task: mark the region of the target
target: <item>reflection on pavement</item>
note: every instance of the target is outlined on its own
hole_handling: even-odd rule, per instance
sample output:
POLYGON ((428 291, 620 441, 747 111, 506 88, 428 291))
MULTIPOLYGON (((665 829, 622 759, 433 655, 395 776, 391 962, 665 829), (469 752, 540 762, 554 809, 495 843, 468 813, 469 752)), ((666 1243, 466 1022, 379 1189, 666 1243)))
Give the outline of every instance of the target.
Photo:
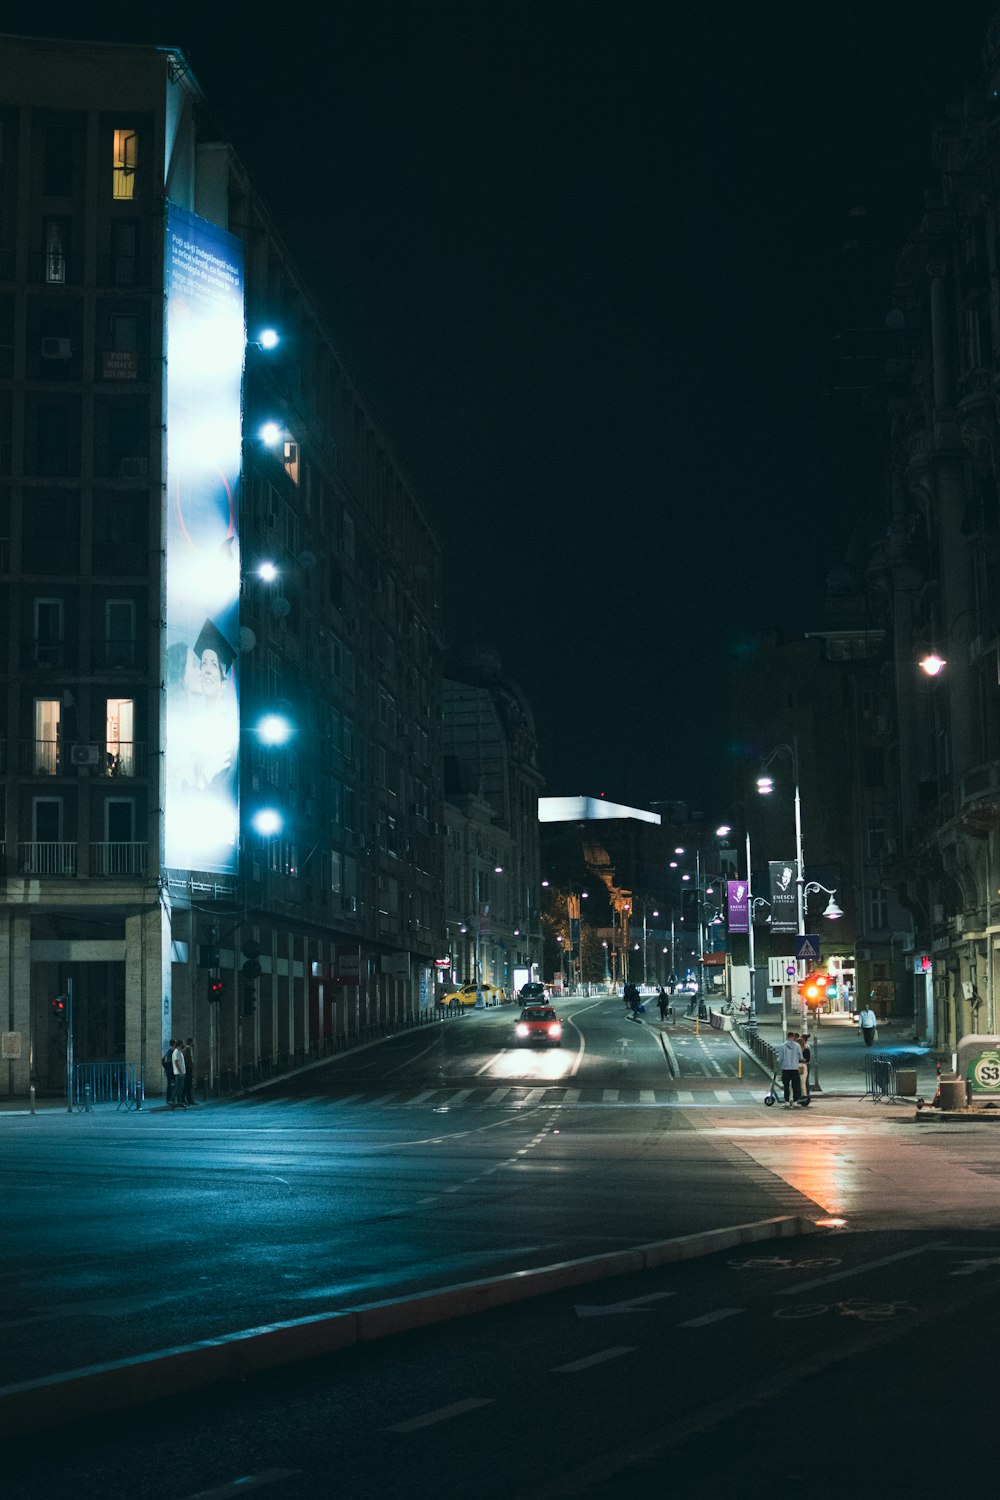
POLYGON ((485 1072, 485 1076, 507 1079, 550 1080, 568 1077, 575 1073, 578 1061, 578 1052, 556 1048, 549 1048, 531 1051, 526 1048, 512 1048, 494 1058, 485 1072))

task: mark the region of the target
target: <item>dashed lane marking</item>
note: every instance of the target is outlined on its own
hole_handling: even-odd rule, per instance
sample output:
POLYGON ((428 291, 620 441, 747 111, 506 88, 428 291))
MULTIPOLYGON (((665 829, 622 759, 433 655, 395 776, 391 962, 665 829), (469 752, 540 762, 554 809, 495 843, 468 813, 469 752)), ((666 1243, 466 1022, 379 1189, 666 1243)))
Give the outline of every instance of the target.
POLYGON ((445 1421, 490 1404, 494 1404, 494 1398, 468 1398, 466 1399, 387 1427, 383 1430, 404 1433, 415 1431, 445 1421))
POLYGON ((677 1326, 683 1328, 700 1328, 741 1313, 745 1310, 741 1308, 722 1308, 695 1318, 681 1322, 677 1326))
POLYGON ((616 1346, 557 1367, 552 1367, 552 1373, 574 1373, 603 1363, 635 1351, 633 1346, 616 1346))

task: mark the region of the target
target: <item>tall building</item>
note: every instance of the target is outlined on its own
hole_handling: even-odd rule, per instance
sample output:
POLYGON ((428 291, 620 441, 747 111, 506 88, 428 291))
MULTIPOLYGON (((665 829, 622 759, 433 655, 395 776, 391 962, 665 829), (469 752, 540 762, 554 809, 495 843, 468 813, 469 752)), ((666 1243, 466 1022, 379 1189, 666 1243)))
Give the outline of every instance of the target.
POLYGON ((533 714, 521 690, 503 674, 496 654, 486 651, 451 659, 443 685, 443 741, 447 834, 445 846, 446 912, 450 956, 455 977, 475 978, 477 936, 481 977, 509 990, 536 976, 541 953, 538 799, 543 780, 539 770, 533 714), (490 925, 487 938, 482 931, 484 916, 490 925))
POLYGON ((184 56, 175 49, 4 38, 0 54, 0 617, 5 623, 0 650, 0 1029, 6 1034, 0 1092, 59 1086, 64 1076, 67 1039, 50 1001, 72 994, 76 1058, 123 1059, 145 1067, 147 1091, 158 1090, 164 1041, 193 1035, 200 1074, 212 1083, 258 1078, 430 1004, 434 956, 444 931, 438 823, 441 819, 439 547, 387 440, 357 392, 247 170, 220 134, 184 56))

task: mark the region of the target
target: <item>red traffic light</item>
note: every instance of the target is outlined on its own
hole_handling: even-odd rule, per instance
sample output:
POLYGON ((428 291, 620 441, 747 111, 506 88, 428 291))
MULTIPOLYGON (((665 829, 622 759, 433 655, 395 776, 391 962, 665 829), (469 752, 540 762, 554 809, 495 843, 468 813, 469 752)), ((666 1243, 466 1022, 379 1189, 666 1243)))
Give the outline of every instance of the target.
POLYGON ((798 991, 800 998, 807 1007, 817 1009, 824 1005, 836 992, 836 982, 830 975, 824 972, 818 972, 809 975, 798 984, 798 991))
POLYGON ((209 981, 208 992, 208 999, 210 1003, 220 1003, 223 997, 224 987, 223 982, 221 978, 215 978, 209 981))
POLYGON ((51 1013, 54 1019, 59 1022, 65 1022, 67 1018, 67 1005, 65 997, 61 996, 57 996, 50 1001, 50 1005, 51 1013))

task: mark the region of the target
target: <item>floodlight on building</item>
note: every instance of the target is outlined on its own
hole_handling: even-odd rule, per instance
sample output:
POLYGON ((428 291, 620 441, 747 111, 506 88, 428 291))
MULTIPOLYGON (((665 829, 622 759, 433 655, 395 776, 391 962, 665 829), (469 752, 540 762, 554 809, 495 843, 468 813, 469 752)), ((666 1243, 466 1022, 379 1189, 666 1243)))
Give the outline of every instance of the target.
POLYGON ((266 836, 278 833, 282 827, 283 821, 279 812, 270 808, 263 808, 253 815, 252 822, 254 827, 259 834, 266 836))
POLYGON ((262 718, 256 727, 258 736, 264 744, 276 746, 286 743, 292 734, 292 727, 289 721, 282 715, 274 713, 268 713, 262 718))
POLYGON ((282 439, 285 430, 282 425, 273 421, 268 421, 263 424, 259 431, 260 438, 267 446, 276 446, 282 439))
POLYGON ((265 560, 259 564, 256 571, 259 578, 265 582, 273 582, 278 576, 278 569, 275 563, 269 560, 265 560))

